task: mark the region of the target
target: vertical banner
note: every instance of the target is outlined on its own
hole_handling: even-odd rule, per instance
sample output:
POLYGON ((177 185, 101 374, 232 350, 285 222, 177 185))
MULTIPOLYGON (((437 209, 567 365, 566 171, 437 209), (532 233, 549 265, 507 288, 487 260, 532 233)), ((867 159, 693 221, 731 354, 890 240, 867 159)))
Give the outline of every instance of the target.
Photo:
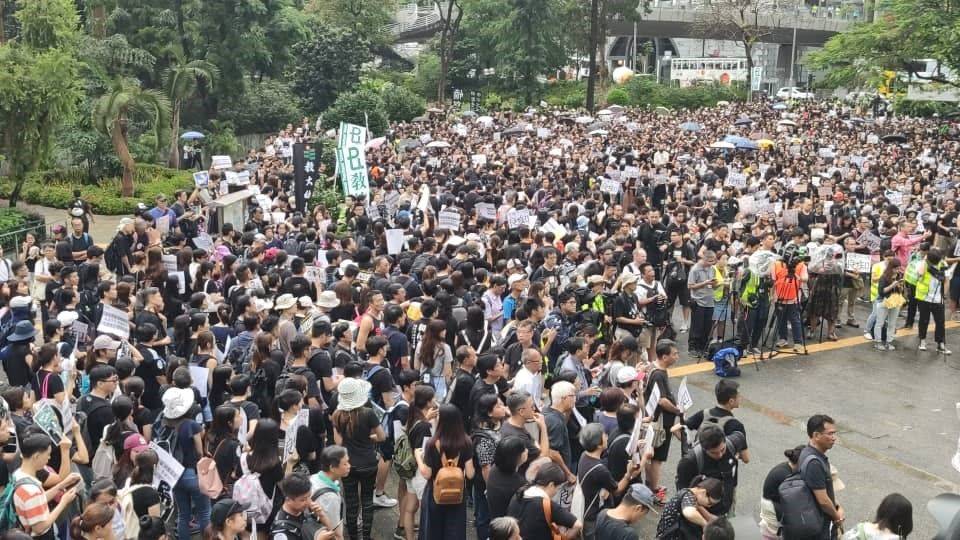
POLYGON ((297 211, 305 212, 307 202, 311 197, 320 167, 322 152, 322 144, 318 143, 294 143, 293 148, 294 182, 294 192, 297 211))
POLYGON ((361 198, 369 197, 369 182, 367 172, 365 156, 366 130, 363 126, 345 123, 341 123, 337 151, 338 168, 346 195, 361 198))

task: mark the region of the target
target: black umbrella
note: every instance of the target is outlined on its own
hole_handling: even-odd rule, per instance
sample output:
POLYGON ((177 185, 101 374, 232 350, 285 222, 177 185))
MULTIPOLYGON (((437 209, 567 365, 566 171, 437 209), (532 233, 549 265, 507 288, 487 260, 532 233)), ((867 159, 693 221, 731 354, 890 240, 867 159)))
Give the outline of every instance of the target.
POLYGON ((526 131, 522 125, 516 125, 511 127, 504 130, 502 134, 506 136, 512 135, 516 135, 524 133, 526 131))
POLYGON ((890 135, 882 136, 881 141, 889 143, 905 143, 909 140, 905 135, 899 134, 894 134, 890 135))
POLYGON ((749 125, 753 123, 753 120, 749 118, 743 117, 741 117, 734 122, 734 125, 739 126, 745 125, 749 125))
POLYGON ((595 122, 586 127, 587 132, 590 132, 606 128, 610 124, 607 122, 595 122))

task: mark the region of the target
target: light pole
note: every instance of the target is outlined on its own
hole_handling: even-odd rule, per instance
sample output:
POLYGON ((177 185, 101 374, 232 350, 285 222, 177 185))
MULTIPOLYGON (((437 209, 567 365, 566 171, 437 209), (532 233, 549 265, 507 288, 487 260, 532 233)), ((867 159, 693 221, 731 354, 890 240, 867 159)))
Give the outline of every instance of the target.
POLYGON ((794 65, 796 57, 797 37, 797 27, 798 23, 797 21, 798 17, 795 17, 794 22, 791 51, 790 68, 789 82, 788 86, 791 99, 792 97, 795 78, 795 67, 794 65))

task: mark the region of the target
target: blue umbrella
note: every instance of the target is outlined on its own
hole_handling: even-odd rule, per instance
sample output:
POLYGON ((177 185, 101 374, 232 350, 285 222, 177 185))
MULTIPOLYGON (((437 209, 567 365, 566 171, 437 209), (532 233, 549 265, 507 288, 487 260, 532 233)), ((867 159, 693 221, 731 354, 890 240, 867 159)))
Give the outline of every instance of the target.
POLYGON ((772 106, 772 109, 777 110, 786 110, 789 106, 785 103, 780 102, 782 103, 777 103, 772 106))
POLYGON ((679 125, 680 129, 685 130, 683 131, 697 132, 703 129, 701 124, 694 122, 684 122, 679 125))
POLYGON ((758 146, 755 142, 747 138, 729 135, 722 140, 726 142, 733 144, 736 148, 741 149, 757 150, 758 146))
POLYGON ((734 123, 734 125, 739 126, 748 125, 752 124, 753 120, 749 118, 745 117, 742 117, 737 119, 734 123))
POLYGON ((202 133, 194 131, 188 131, 181 135, 181 139, 193 140, 197 139, 201 139, 205 137, 202 133))

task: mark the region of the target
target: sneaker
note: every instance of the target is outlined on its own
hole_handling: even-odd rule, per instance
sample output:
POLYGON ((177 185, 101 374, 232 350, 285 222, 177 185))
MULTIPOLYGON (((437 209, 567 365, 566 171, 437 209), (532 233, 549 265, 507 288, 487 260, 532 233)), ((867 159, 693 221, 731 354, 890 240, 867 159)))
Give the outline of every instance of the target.
POLYGON ((881 343, 877 343, 873 345, 873 349, 880 351, 886 351, 887 349, 885 345, 881 343))
POLYGON ((885 346, 885 350, 888 351, 892 351, 896 350, 895 346, 891 343, 887 343, 885 346))
POLYGON ((406 530, 402 527, 397 527, 392 537, 396 540, 406 540, 405 531, 406 530))
POLYGON ((803 348, 801 345, 797 344, 796 343, 793 347, 793 352, 796 354, 800 354, 803 352, 803 348))
POLYGON ((869 341, 874 341, 872 333, 868 332, 865 332, 863 335, 864 339, 868 340, 869 341))
POLYGON ((777 348, 781 348, 785 347, 788 343, 786 339, 780 339, 775 343, 775 347, 777 348))
POLYGON ((953 352, 946 348, 945 344, 941 343, 942 344, 938 344, 937 350, 938 354, 951 355, 952 353, 953 352))
POLYGON ((384 493, 374 494, 373 500, 373 504, 378 507, 385 508, 391 508, 397 505, 398 501, 388 496, 384 493))
POLYGON ((684 333, 688 331, 688 329, 687 325, 683 324, 685 325, 681 325, 679 332, 682 333, 684 333))
POLYGON ((846 322, 846 325, 853 328, 859 328, 860 326, 856 321, 852 319, 848 319, 846 322))
POLYGON ((926 351, 927 349, 926 342, 925 340, 921 340, 918 348, 921 351, 926 351))
POLYGON ((749 352, 753 355, 758 356, 760 356, 762 353, 759 347, 752 347, 749 352))

